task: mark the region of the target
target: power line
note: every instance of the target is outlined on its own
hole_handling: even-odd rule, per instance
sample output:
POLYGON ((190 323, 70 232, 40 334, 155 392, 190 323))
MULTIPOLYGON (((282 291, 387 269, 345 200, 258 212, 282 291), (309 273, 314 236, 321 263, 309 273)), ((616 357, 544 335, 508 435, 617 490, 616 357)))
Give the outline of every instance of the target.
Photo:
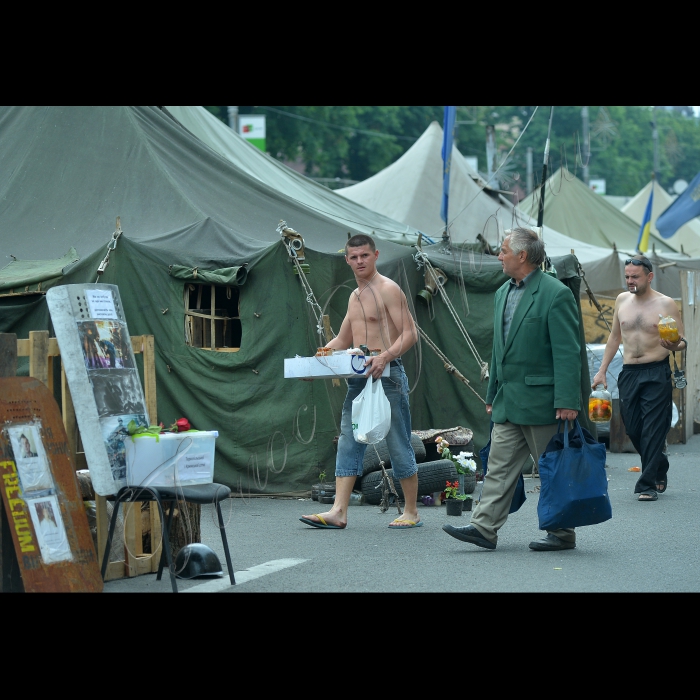
POLYGON ((383 138, 397 139, 406 140, 414 142, 417 137, 393 135, 380 132, 361 129, 333 124, 328 122, 315 119, 277 109, 277 108, 267 106, 263 106, 259 109, 266 109, 280 114, 286 116, 305 121, 314 123, 331 128, 383 138))

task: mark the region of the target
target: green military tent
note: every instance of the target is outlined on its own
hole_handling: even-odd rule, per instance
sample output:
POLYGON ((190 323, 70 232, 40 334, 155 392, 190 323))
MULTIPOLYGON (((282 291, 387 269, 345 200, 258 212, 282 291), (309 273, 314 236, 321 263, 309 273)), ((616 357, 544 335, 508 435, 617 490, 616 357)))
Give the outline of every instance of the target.
POLYGON ((218 153, 232 162, 247 173, 280 192, 335 220, 345 226, 351 226, 355 231, 406 245, 416 245, 419 233, 428 241, 427 232, 421 231, 350 200, 299 173, 252 145, 202 106, 169 106, 164 108, 192 133, 218 153))
MULTIPOLYGON (((588 187, 578 178, 564 167, 560 167, 546 182, 544 204, 544 221, 548 226, 573 239, 604 248, 610 249, 614 248, 626 254, 633 254, 636 250, 639 234, 639 224, 588 187)), ((539 210, 541 188, 536 188, 531 194, 519 203, 519 207, 526 215, 536 217, 539 210)), ((649 245, 662 254, 677 251, 657 234, 651 233, 649 245)))
MULTIPOLYGON (((53 329, 43 294, 54 284, 99 282, 118 285, 130 333, 155 336, 158 418, 167 424, 184 415, 198 429, 218 430, 215 479, 245 493, 300 493, 308 490, 321 470, 333 473, 335 442, 346 385, 324 380, 305 382, 283 378, 283 358, 315 353, 319 313, 328 314, 332 328, 338 331, 354 281, 341 251, 354 228, 274 189, 210 148, 179 123, 166 109, 154 107, 3 107, 0 114, 0 330, 26 338, 31 330, 53 329), (303 237, 311 296, 301 281, 284 242, 282 220, 303 237), (117 216, 124 232, 114 231, 117 216)), ((424 269, 417 264, 412 247, 378 239, 379 270, 402 285, 425 338, 405 356, 411 389, 413 429, 445 428, 461 425, 472 429, 477 449, 487 441, 488 419, 482 406, 486 388, 475 353, 490 363, 493 293, 505 279, 496 258, 469 251, 449 251, 439 244, 425 248, 425 255, 446 273, 450 305, 439 299, 428 305, 415 301, 424 284, 424 269), (457 368, 471 386, 445 371, 447 363, 457 368), (456 317, 468 331, 473 352, 458 330, 456 317)), ((578 282, 573 255, 554 259, 560 277, 575 287, 578 282)))

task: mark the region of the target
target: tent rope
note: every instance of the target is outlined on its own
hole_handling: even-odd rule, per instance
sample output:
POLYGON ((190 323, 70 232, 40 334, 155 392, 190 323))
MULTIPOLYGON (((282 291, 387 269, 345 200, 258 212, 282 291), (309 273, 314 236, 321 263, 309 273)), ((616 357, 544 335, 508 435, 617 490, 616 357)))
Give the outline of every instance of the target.
POLYGON ((457 326, 460 330, 480 368, 482 381, 489 377, 488 363, 484 362, 480 356, 476 347, 455 311, 453 304, 444 290, 444 286, 426 254, 420 248, 414 257, 419 265, 425 265, 426 269, 430 272, 443 300, 447 306, 457 326))
POLYGON ((281 220, 276 230, 283 238, 282 241, 295 268, 306 294, 306 300, 310 305, 316 321, 316 330, 320 340, 320 346, 325 346, 325 331, 323 321, 323 312, 315 297, 314 293, 306 278, 306 274, 301 266, 299 252, 302 252, 301 259, 304 259, 303 254, 304 245, 303 238, 294 229, 290 228, 284 220, 281 220))
POLYGON ((459 372, 455 366, 442 352, 433 342, 423 330, 416 323, 416 326, 421 336, 442 360, 446 371, 450 374, 452 374, 466 385, 477 397, 484 405, 487 405, 485 401, 471 385, 468 379, 464 375, 459 372))
POLYGON ((116 229, 113 233, 107 248, 107 253, 98 267, 97 272, 97 276, 95 283, 99 282, 100 277, 104 272, 109 264, 110 253, 116 249, 117 241, 123 232, 120 223, 120 217, 117 215, 116 222, 116 229))

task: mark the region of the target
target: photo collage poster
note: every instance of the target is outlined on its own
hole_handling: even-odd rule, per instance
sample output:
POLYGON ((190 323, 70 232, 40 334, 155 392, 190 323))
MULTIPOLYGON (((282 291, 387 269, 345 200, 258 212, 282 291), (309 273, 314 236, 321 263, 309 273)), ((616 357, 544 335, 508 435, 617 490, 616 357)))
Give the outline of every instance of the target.
POLYGON ((100 288, 84 288, 85 312, 77 322, 79 336, 85 364, 97 407, 102 436, 106 447, 113 479, 117 483, 126 484, 126 440, 130 439, 127 427, 132 420, 139 426, 149 426, 143 391, 130 340, 126 323, 120 319, 114 292, 110 289, 100 288), (83 320, 87 314, 88 320, 83 320))
POLYGON ((34 527, 43 562, 49 564, 73 559, 57 496, 55 484, 41 436, 41 423, 35 422, 21 425, 10 425, 6 427, 15 460, 19 485, 20 496, 25 502, 34 527))

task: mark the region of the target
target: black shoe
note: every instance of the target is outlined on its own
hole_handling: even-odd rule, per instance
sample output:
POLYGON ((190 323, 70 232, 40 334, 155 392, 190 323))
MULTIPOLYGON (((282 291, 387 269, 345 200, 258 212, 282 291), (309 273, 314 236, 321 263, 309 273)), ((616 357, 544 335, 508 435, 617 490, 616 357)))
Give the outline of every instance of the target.
POLYGON ((561 550, 572 549, 576 546, 575 542, 571 542, 565 541, 558 537, 550 533, 548 533, 544 538, 530 543, 529 548, 536 551, 557 551, 561 550))
POLYGON ((496 545, 488 540, 472 525, 461 527, 456 527, 447 524, 442 526, 442 529, 450 535, 460 540, 488 549, 495 549, 496 545))

